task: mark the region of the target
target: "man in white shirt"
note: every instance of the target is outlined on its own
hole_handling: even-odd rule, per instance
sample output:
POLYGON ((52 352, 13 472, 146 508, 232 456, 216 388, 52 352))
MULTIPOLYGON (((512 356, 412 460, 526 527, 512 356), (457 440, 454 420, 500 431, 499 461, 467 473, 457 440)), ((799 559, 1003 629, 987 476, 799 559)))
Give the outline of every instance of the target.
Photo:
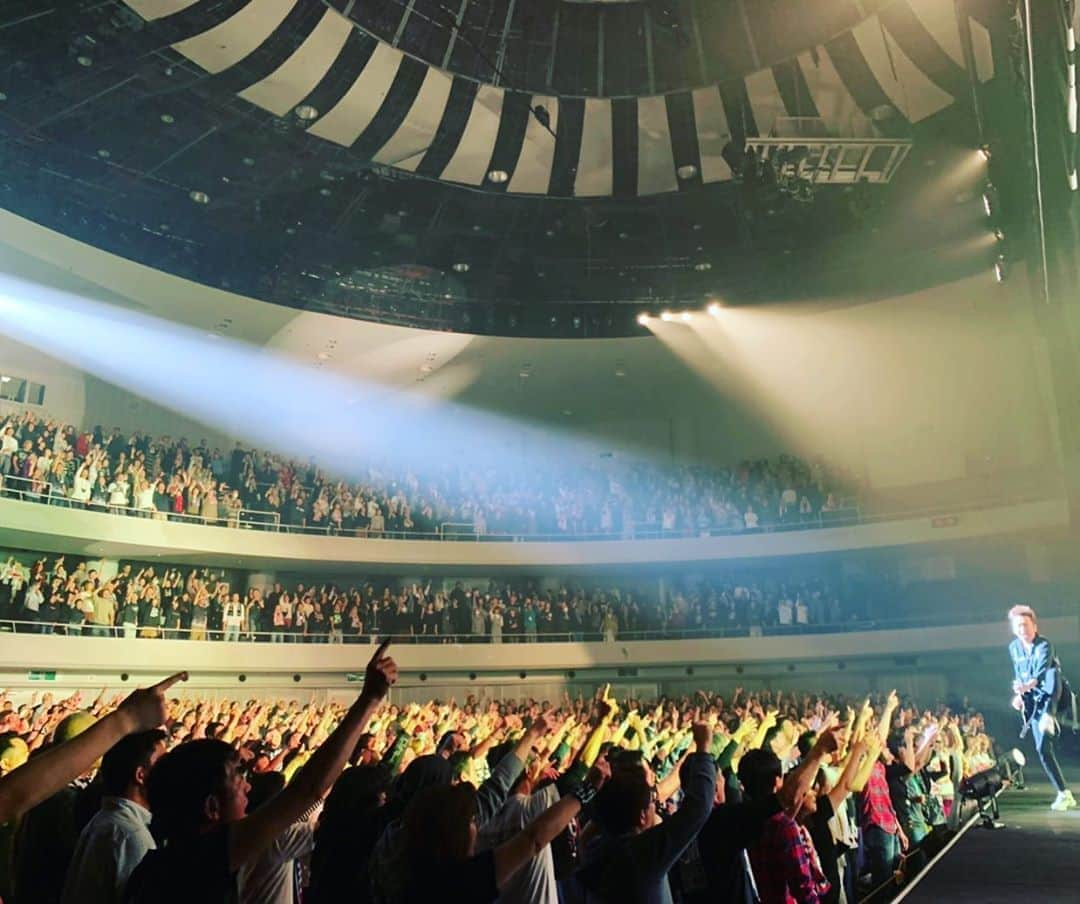
POLYGON ((76 845, 68 871, 61 900, 62 904, 121 904, 128 878, 147 852, 157 847, 149 829, 151 818, 146 792, 146 780, 154 763, 165 753, 165 732, 158 729, 127 735, 103 756, 100 775, 105 794, 99 811, 84 828, 76 845))
MULTIPOLYGON (((314 829, 323 805, 319 802, 299 819, 283 831, 257 859, 244 865, 238 872, 239 904, 293 904, 297 899, 296 861, 311 854, 314 846, 314 829)), ((281 772, 268 772, 253 775, 247 809, 249 815, 284 787, 285 782, 281 772)))
POLYGON ((778 608, 778 621, 781 626, 790 626, 793 621, 793 605, 791 599, 784 598, 779 601, 778 608))
MULTIPOLYGON (((517 834, 537 817, 560 799, 559 789, 553 783, 531 794, 529 780, 524 772, 516 786, 494 817, 483 825, 477 838, 476 847, 478 852, 494 848, 517 834)), ((525 864, 501 890, 497 904, 558 904, 559 899, 552 851, 550 843, 525 864)))

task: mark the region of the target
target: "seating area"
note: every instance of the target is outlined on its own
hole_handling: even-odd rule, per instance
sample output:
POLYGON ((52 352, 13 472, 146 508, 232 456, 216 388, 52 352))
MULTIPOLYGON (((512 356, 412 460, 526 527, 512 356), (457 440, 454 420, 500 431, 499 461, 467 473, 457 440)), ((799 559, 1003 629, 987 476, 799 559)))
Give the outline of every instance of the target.
MULTIPOLYGON (((89 840, 101 831, 97 800, 119 787, 152 817, 156 832, 174 824, 181 807, 178 795, 201 797, 208 778, 195 765, 215 754, 236 782, 237 807, 224 821, 237 834, 257 825, 251 814, 274 815, 295 825, 280 858, 288 874, 303 861, 296 890, 307 901, 371 900, 418 901, 448 881, 460 892, 474 882, 510 896, 520 881, 532 883, 531 901, 591 890, 609 900, 621 881, 604 866, 624 854, 588 842, 615 833, 630 819, 645 818, 633 878, 686 901, 718 900, 726 891, 801 880, 823 895, 832 887, 863 896, 892 883, 892 869, 903 848, 907 881, 949 840, 961 818, 960 782, 995 765, 995 748, 979 712, 900 697, 895 692, 861 699, 821 692, 699 690, 693 695, 653 699, 617 698, 608 687, 555 700, 489 698, 482 694, 397 705, 383 701, 397 671, 384 646, 371 661, 356 706, 284 698, 248 699, 184 691, 180 675, 128 698, 83 689, 69 695, 0 693, 0 760, 7 783, 34 777, 34 753, 86 730, 131 715, 141 702, 163 726, 135 734, 106 753, 96 782, 90 766, 73 792, 76 820, 36 834, 51 818, 45 804, 23 814, 15 857, 0 892, 46 901, 90 881, 89 840), (750 844, 742 861, 736 839, 757 831, 755 808, 778 799, 799 815, 784 818, 795 847, 781 848, 767 840, 750 844), (825 826, 835 813, 841 838, 884 829, 896 840, 897 852, 868 848, 859 860, 825 826), (428 845, 452 843, 472 822, 474 842, 455 858, 432 860, 428 845), (40 858, 51 858, 53 870, 34 870, 40 858), (562 844, 569 823, 578 844, 562 844)), ((132 901, 148 901, 159 895, 182 841, 172 839, 160 853, 152 843, 134 852, 116 877, 132 901)), ((240 900, 254 902, 260 871, 240 867, 240 900)), ((201 860, 186 865, 205 878, 201 860)), ((206 838, 224 837, 219 823, 206 838)))
POLYGON ((358 462, 353 475, 327 475, 315 463, 238 445, 229 451, 210 447, 207 442, 62 424, 27 410, 0 421, 0 496, 109 513, 230 527, 346 536, 459 540, 668 538, 811 528, 850 521, 858 515, 853 481, 819 461, 806 462, 789 455, 732 464, 731 468, 665 467, 630 460, 539 471, 506 467, 473 469, 449 461, 422 475, 387 462, 358 462))
POLYGON ((304 580, 256 583, 242 571, 122 562, 109 576, 103 576, 103 562, 82 557, 11 554, 0 569, 0 630, 59 635, 272 643, 367 643, 372 637, 393 637, 397 643, 530 643, 772 636, 950 624, 994 618, 1016 597, 1036 601, 1047 615, 1062 609, 1051 588, 1007 582, 949 582, 904 588, 885 575, 839 582, 805 569, 789 574, 747 569, 731 576, 687 578, 672 573, 646 581, 548 581, 526 577, 466 581, 432 577, 422 583, 388 576, 352 580, 309 577, 304 580))

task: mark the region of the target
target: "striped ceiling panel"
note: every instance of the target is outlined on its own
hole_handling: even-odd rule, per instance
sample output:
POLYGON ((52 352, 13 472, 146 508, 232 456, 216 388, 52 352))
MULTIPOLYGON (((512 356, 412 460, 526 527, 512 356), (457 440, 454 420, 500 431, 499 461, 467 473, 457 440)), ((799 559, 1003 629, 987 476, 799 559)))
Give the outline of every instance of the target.
POLYGON ((994 74, 989 35, 977 21, 958 22, 955 4, 933 0, 895 0, 850 29, 786 61, 710 87, 635 98, 571 98, 517 91, 512 86, 480 84, 428 65, 357 29, 347 18, 317 0, 126 0, 157 42, 171 46, 211 76, 211 83, 278 117, 290 116, 300 104, 315 110, 307 130, 312 136, 352 149, 359 159, 438 179, 491 190, 525 194, 590 197, 655 195, 731 179, 732 173, 721 152, 729 141, 771 132, 779 121, 792 117, 819 117, 836 136, 870 135, 870 123, 889 108, 913 124, 957 103, 967 103, 970 90, 965 58, 971 59, 979 80, 988 81, 994 74), (961 27, 971 29, 970 53, 965 53, 961 27), (491 171, 506 172, 507 179, 489 180, 491 171), (547 126, 532 111, 546 112, 547 126))

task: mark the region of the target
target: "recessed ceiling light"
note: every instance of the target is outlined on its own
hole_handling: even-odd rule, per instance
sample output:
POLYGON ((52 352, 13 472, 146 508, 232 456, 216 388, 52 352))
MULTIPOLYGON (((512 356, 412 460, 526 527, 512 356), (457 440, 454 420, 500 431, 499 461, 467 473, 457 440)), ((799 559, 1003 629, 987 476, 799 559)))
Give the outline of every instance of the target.
POLYGON ((493 169, 487 173, 487 179, 491 182, 497 184, 507 183, 509 176, 505 170, 497 169, 493 169))
POLYGON ((250 167, 254 166, 255 162, 254 158, 248 157, 244 157, 241 161, 243 165, 250 167))
POLYGON ((192 190, 189 194, 190 199, 196 203, 205 205, 209 203, 210 199, 208 194, 199 190, 192 190))
POLYGON ((93 64, 93 60, 89 56, 83 55, 79 55, 76 59, 80 66, 88 67, 93 64))
POLYGON ((701 272, 711 270, 711 263, 705 261, 695 263, 694 268, 695 270, 701 272))
POLYGON ((295 235, 296 231, 295 228, 290 226, 291 227, 286 227, 284 231, 288 235, 295 235))
POLYGON ((171 124, 175 122, 175 118, 171 114, 163 113, 160 117, 161 122, 167 124, 171 124))
POLYGON ((625 240, 629 238, 629 234, 626 231, 618 233, 618 238, 621 240, 625 240))
POLYGON ((97 151, 97 155, 103 159, 107 159, 111 157, 110 150, 102 148, 97 151))
POLYGON ((461 273, 465 273, 469 271, 470 265, 466 262, 457 262, 452 265, 452 269, 456 272, 461 273))
POLYGON ((327 197, 332 195, 332 191, 329 187, 324 187, 320 189, 320 195, 327 197))
POLYGON ((301 104, 294 109, 295 114, 301 121, 310 121, 316 119, 319 114, 316 108, 309 104, 301 104))
POLYGON ((480 224, 474 224, 472 227, 472 231, 477 232, 481 231, 481 227, 482 228, 480 224))
POLYGON ((1 376, 0 377, 0 383, 6 383, 11 382, 12 377, 5 375, 1 376))
POLYGON ((679 179, 684 180, 688 180, 694 178, 697 174, 698 171, 696 166, 692 164, 685 164, 677 168, 677 174, 679 179))

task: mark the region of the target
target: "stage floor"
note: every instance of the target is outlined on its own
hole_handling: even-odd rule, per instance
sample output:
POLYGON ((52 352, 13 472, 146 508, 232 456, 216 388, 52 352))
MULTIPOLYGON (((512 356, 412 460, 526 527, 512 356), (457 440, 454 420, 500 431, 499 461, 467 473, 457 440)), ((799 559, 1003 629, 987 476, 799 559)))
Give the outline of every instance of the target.
MULTIPOLYGON (((1080 882, 1076 872, 1080 859, 1080 809, 1058 814, 1048 808, 1055 795, 1036 762, 1026 770, 1029 782, 1025 791, 1006 790, 999 798, 1000 818, 1007 828, 992 831, 974 825, 904 897, 904 904, 942 904, 946 902, 977 902, 981 904, 1059 904, 1078 904, 1080 900, 1080 882)), ((1065 774, 1075 794, 1080 792, 1080 767, 1063 763, 1065 774)))

